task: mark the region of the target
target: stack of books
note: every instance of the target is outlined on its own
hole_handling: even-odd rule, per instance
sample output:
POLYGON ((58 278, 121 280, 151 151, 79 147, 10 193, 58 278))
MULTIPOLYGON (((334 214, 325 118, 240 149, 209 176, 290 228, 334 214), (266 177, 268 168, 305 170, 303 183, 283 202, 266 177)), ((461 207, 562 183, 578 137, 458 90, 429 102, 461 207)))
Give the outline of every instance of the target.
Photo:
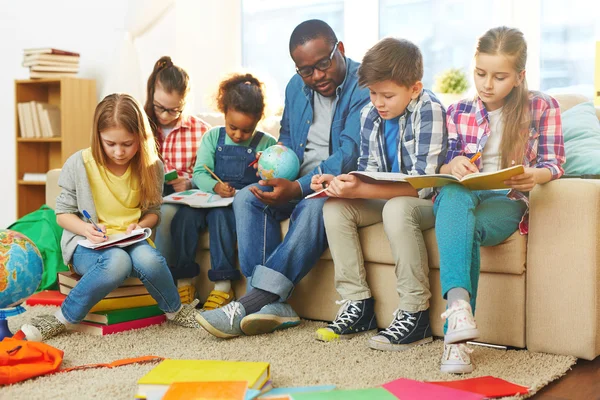
MULTIPOLYGON (((94 306, 90 312, 84 317, 84 321, 73 326, 70 330, 101 336, 160 324, 167 320, 165 316, 140 280, 136 278, 127 278, 122 285, 111 292, 102 300, 94 306)), ((59 293, 63 299, 77 285, 81 278, 78 274, 69 271, 58 273, 59 293)), ((194 295, 194 288, 190 285, 178 287, 180 298, 183 303, 189 303, 193 301, 194 295)))
POLYGON ((30 68, 30 78, 34 79, 41 78, 51 78, 71 77, 76 76, 79 70, 79 66, 80 54, 74 52, 50 48, 32 48, 28 49, 24 49, 24 56, 22 66, 30 68))
POLYGON ((19 123, 19 130, 21 138, 45 138, 60 137, 61 133, 61 117, 60 108, 56 105, 44 102, 30 101, 26 102, 17 103, 17 107, 19 123))

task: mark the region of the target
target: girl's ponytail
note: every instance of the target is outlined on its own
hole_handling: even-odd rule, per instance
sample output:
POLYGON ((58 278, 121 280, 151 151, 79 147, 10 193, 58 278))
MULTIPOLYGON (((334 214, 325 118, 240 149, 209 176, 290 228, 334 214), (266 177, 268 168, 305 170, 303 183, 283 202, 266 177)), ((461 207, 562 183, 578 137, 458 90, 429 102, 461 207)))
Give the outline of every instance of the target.
POLYGON ((229 108, 245 114, 249 114, 259 120, 263 117, 265 108, 265 101, 264 84, 251 74, 248 73, 244 74, 234 74, 220 83, 216 99, 217 107, 219 111, 225 114, 229 108))

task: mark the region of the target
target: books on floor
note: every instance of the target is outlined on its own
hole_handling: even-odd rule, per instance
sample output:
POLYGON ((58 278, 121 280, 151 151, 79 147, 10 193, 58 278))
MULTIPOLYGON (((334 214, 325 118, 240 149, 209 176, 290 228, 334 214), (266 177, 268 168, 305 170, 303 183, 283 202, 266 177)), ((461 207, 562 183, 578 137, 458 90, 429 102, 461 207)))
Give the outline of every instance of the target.
POLYGON ((22 65, 30 69, 30 78, 34 79, 41 78, 48 78, 50 79, 76 76, 79 71, 80 53, 52 48, 30 48, 24 49, 24 53, 22 65))
POLYGON ((163 314, 158 305, 150 305, 152 306, 147 306, 123 309, 112 310, 91 312, 84 317, 84 321, 104 325, 111 325, 131 321, 137 319, 147 318, 157 316, 163 314))
POLYGON ((19 133, 21 138, 46 138, 59 137, 61 134, 61 119, 60 108, 56 105, 44 102, 30 101, 28 102, 22 102, 17 104, 17 108, 19 127, 19 133))
POLYGON ((163 314, 145 318, 141 318, 109 325, 93 323, 84 321, 75 325, 69 325, 69 330, 88 334, 102 336, 126 331, 136 329, 138 329, 161 324, 166 321, 166 315, 163 314))
MULTIPOLYGON (((105 298, 125 297, 150 294, 139 278, 129 277, 120 286, 109 293, 105 298)), ((81 278, 81 276, 71 271, 67 271, 65 272, 58 272, 58 278, 59 290, 63 295, 68 295, 81 278)))
POLYGON ((176 400, 195 399, 218 400, 243 400, 246 398, 247 386, 247 381, 216 381, 212 382, 175 382, 171 384, 161 400, 176 400))
POLYGON ((166 391, 173 382, 203 382, 226 381, 246 381, 248 389, 261 390, 270 379, 270 364, 266 362, 229 361, 213 360, 181 360, 169 359, 163 361, 144 376, 138 380, 138 389, 136 397, 145 398, 147 393, 163 389, 166 391))

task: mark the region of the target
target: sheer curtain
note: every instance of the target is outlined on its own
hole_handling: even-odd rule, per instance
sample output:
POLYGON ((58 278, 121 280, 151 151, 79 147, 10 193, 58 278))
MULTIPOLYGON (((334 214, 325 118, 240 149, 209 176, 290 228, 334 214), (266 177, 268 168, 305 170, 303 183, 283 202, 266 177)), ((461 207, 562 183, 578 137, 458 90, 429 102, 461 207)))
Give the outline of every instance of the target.
POLYGON ((125 92, 135 97, 142 105, 145 97, 145 88, 144 90, 146 76, 142 76, 141 72, 140 63, 135 41, 151 29, 163 16, 170 8, 175 6, 177 0, 130 0, 128 4, 128 8, 125 20, 124 31, 119 51, 114 62, 106 84, 102 94, 102 97, 115 92, 125 92))

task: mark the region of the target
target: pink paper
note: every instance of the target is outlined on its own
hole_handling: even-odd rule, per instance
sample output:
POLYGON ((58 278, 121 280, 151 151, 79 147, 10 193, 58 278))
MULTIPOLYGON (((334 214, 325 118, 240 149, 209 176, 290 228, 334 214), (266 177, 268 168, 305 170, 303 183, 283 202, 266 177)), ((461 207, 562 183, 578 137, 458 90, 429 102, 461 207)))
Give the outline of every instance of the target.
POLYGON ((479 394, 464 391, 433 384, 407 379, 401 378, 385 384, 382 386, 399 399, 404 400, 420 400, 425 399, 448 400, 481 400, 486 398, 479 394))

